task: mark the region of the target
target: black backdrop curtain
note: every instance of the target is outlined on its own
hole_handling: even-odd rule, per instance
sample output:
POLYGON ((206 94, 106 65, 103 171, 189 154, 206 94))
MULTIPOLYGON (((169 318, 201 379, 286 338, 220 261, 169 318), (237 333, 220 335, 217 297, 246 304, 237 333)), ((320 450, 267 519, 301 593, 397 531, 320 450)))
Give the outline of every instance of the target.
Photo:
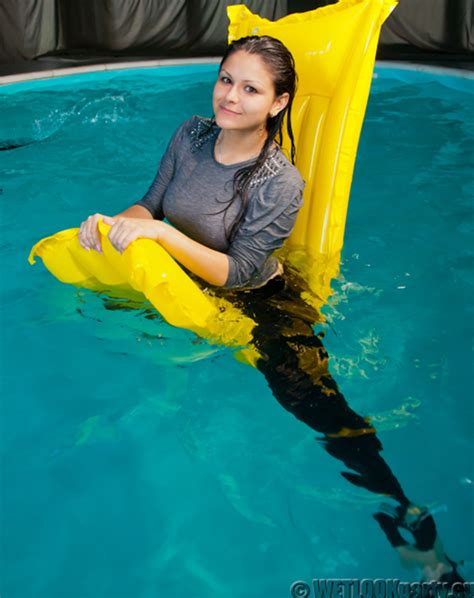
MULTIPOLYGON (((244 3, 254 12, 273 20, 292 12, 301 12, 332 3, 332 0, 95 0, 0 0, 0 61, 4 63, 35 59, 43 55, 62 56, 144 56, 148 57, 218 55, 222 53, 226 43, 227 24, 226 5, 244 3)), ((473 37, 474 0, 399 0, 399 5, 383 27, 379 49, 380 56, 403 57, 410 50, 443 54, 472 55, 474 47, 473 37)))

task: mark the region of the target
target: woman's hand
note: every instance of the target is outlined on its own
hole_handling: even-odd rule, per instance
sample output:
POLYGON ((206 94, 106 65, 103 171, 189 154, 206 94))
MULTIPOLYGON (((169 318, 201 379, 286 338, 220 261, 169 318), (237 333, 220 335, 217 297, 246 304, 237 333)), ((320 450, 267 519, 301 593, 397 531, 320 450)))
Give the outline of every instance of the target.
POLYGON ((79 234, 79 241, 82 247, 87 250, 94 249, 100 253, 102 252, 100 242, 100 238, 98 230, 98 223, 101 219, 107 224, 112 226, 117 222, 119 218, 123 220, 132 220, 134 219, 146 221, 153 221, 153 215, 145 208, 138 205, 132 205, 120 213, 113 217, 108 216, 98 213, 91 215, 81 224, 79 234))
POLYGON ((136 218, 121 218, 113 219, 108 217, 104 217, 104 222, 111 225, 108 237, 111 243, 117 251, 122 252, 127 248, 130 243, 138 238, 148 238, 154 240, 159 240, 162 229, 165 225, 163 222, 156 220, 136 218))
POLYGON ((95 214, 89 217, 81 226, 79 238, 81 245, 87 249, 95 249, 101 253, 100 240, 96 224, 102 219, 107 224, 111 226, 108 235, 110 242, 117 251, 122 252, 127 248, 130 243, 138 238, 148 238, 158 242, 180 263, 186 268, 210 284, 217 286, 223 286, 228 277, 229 269, 229 260, 227 254, 218 251, 205 246, 182 233, 170 225, 160 220, 154 220, 150 211, 142 206, 134 205, 114 217, 95 214))
POLYGON ((94 249, 100 253, 102 252, 98 230, 98 221, 103 220, 110 219, 110 217, 97 213, 90 216, 83 222, 81 224, 79 232, 79 241, 81 246, 87 250, 94 249))

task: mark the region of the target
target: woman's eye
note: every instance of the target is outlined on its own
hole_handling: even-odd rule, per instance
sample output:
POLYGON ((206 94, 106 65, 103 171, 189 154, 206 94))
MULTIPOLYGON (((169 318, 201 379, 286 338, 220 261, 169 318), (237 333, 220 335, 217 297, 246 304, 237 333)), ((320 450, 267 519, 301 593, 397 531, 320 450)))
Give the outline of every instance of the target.
POLYGON ((231 82, 229 78, 226 76, 221 76, 220 79, 222 82, 226 84, 231 82))
POLYGON ((247 85, 245 88, 246 91, 250 93, 257 93, 257 91, 254 87, 247 85))

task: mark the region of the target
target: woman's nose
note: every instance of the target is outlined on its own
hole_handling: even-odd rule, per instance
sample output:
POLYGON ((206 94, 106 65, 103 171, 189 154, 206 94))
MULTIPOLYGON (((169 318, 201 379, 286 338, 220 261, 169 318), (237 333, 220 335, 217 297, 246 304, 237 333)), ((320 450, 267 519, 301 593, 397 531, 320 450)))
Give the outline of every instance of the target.
POLYGON ((239 97, 238 91, 236 85, 230 85, 228 90, 226 96, 227 101, 236 102, 238 101, 238 97, 239 97))

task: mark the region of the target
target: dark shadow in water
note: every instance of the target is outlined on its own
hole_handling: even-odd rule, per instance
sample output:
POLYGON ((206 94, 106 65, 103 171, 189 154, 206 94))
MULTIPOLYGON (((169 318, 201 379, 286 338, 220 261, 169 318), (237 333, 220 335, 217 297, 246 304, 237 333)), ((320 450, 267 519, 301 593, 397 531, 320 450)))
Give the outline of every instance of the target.
POLYGON ((10 140, 0 141, 0 151, 7 151, 33 144, 38 142, 40 140, 27 140, 21 139, 19 140, 10 140))

